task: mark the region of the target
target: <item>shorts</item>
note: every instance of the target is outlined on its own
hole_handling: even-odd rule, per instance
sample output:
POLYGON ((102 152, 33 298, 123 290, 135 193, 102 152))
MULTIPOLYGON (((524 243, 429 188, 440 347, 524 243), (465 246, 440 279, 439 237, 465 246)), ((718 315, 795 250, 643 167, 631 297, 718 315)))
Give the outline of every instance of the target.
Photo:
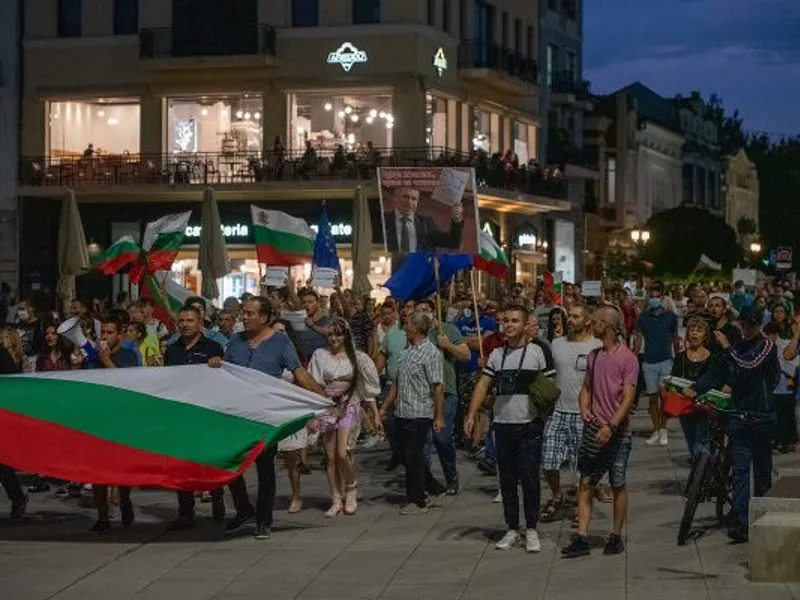
POLYGON ((322 416, 318 418, 319 431, 322 433, 327 433, 341 429, 352 429, 360 425, 361 417, 361 405, 350 401, 342 413, 339 408, 328 409, 322 416))
POLYGON ((542 469, 549 471, 560 470, 564 464, 568 463, 573 470, 577 469, 578 463, 578 452, 581 442, 583 426, 583 421, 580 413, 573 413, 556 410, 548 420, 545 426, 544 432, 542 469))
POLYGON ((642 370, 645 382, 646 394, 651 395, 658 393, 662 379, 670 375, 672 371, 673 363, 672 359, 657 363, 643 363, 642 370))
MULTIPOLYGON (((608 472, 609 476, 609 482, 612 488, 621 489, 626 488, 626 476, 628 463, 632 445, 632 440, 628 433, 624 433, 614 437, 596 453, 592 454, 592 445, 583 439, 579 450, 578 467, 582 481, 588 480, 595 487, 608 472)), ((585 434, 590 430, 586 429, 585 434)))

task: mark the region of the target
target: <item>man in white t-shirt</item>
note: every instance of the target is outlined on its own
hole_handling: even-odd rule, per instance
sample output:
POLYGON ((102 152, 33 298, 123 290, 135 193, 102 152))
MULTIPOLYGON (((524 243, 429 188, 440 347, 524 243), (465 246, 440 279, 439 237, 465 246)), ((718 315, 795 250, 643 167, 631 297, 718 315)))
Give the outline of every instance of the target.
POLYGON ((564 501, 561 487, 560 470, 567 462, 574 471, 577 467, 578 449, 580 445, 583 427, 579 403, 579 394, 586 375, 589 356, 593 350, 602 346, 601 342, 593 336, 588 326, 590 322, 590 314, 588 308, 583 306, 572 306, 568 316, 568 336, 554 339, 551 347, 556 374, 555 381, 561 393, 554 412, 545 426, 544 435, 542 469, 553 496, 542 510, 541 521, 547 523, 562 519, 564 501))
POLYGON ((494 382, 496 394, 494 409, 494 435, 504 514, 508 531, 495 547, 499 550, 507 550, 521 542, 518 485, 522 488, 526 530, 526 552, 541 552, 541 545, 536 529, 539 520, 540 500, 539 470, 541 461, 543 422, 544 415, 539 415, 529 399, 528 390, 537 376, 548 369, 542 348, 531 342, 525 330, 529 312, 522 306, 512 306, 506 309, 504 319, 506 344, 492 351, 475 388, 464 427, 467 437, 471 436, 479 409, 483 404, 490 387, 494 382))

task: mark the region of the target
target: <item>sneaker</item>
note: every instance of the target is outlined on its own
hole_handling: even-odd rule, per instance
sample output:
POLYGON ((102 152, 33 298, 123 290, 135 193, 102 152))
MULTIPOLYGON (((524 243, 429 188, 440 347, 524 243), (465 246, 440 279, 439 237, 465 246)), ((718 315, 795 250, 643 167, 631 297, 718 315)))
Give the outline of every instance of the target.
POLYGON ((243 513, 238 512, 234 517, 226 526, 226 531, 231 532, 235 531, 239 529, 248 523, 252 521, 255 517, 255 511, 251 508, 249 512, 243 513))
POLYGON ((646 445, 651 446, 658 444, 660 441, 661 437, 660 431, 655 431, 645 442, 646 445))
POLYGON ((111 529, 111 525, 108 520, 104 520, 98 519, 95 523, 90 529, 91 532, 100 533, 108 531, 111 529))
POLYGON ((666 429, 661 429, 659 433, 659 437, 658 441, 659 445, 664 446, 668 446, 669 441, 668 438, 668 430, 666 429))
POLYGON ((503 499, 502 494, 502 492, 498 491, 498 492, 494 498, 493 499, 493 503, 502 503, 503 499))
POLYGON ((125 527, 129 527, 134 521, 135 517, 131 500, 128 498, 120 501, 120 514, 122 525, 125 527))
POLYGON ((381 442, 381 438, 378 434, 374 434, 367 437, 363 444, 363 447, 368 449, 377 446, 381 442))
POLYGON ((564 558, 577 558, 591 555, 588 539, 585 537, 580 535, 576 535, 568 546, 562 549, 561 553, 564 558))
POLYGON ((169 523, 167 527, 167 531, 179 531, 194 528, 195 524, 194 520, 188 517, 183 515, 179 515, 176 519, 169 523))
POLYGON ((447 485, 445 494, 448 496, 455 496, 459 494, 460 490, 460 484, 458 480, 455 481, 447 485))
POLYGON ((526 552, 531 553, 537 553, 541 552, 541 543, 538 534, 536 530, 526 530, 526 552))
POLYGON ((501 539, 495 546, 496 550, 506 551, 517 545, 521 540, 520 533, 516 530, 509 530, 501 539))
POLYGON ((211 503, 212 499, 209 493, 207 492, 201 492, 199 496, 201 503, 211 503))
POLYGON ((213 500, 212 507, 212 514, 213 520, 217 523, 222 523, 224 519, 226 512, 226 508, 223 498, 213 500))
POLYGON ((427 494, 425 500, 426 506, 429 508, 435 508, 440 506, 439 502, 444 492, 440 493, 427 494))
POLYGON ((402 508, 399 512, 400 515, 405 516, 414 516, 430 512, 427 506, 421 507, 414 503, 409 503, 402 508))
POLYGON ((729 528, 727 532, 728 537, 736 544, 747 543, 749 540, 749 533, 747 528, 737 525, 729 528))
POLYGON ((620 536, 612 533, 609 537, 604 548, 603 555, 617 555, 621 554, 625 552, 625 547, 622 540, 620 536))
POLYGON ((26 494, 23 500, 19 503, 12 506, 9 519, 11 523, 18 523, 22 522, 25 516, 29 498, 26 494))
POLYGON ((256 526, 254 533, 254 539, 259 540, 268 540, 271 536, 271 532, 270 528, 262 524, 256 526))

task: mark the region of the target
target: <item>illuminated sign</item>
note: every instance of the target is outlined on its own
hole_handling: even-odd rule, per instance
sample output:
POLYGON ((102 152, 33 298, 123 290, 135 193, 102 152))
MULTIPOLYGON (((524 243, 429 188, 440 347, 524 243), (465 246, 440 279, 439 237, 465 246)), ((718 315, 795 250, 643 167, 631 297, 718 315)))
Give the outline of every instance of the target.
MULTIPOLYGON (((233 225, 221 225, 221 230, 225 238, 249 238, 250 234, 249 225, 240 223, 237 223, 233 225)), ((195 239, 200 237, 202 231, 202 227, 198 225, 193 226, 191 225, 186 227, 185 232, 185 237, 195 239)))
MULTIPOLYGON (((331 234, 335 237, 350 237, 353 233, 353 229, 350 224, 342 223, 336 223, 330 225, 331 229, 331 234)), ((318 233, 318 225, 311 225, 311 229, 318 233)))
POLYGON ((349 42, 345 42, 335 51, 328 53, 327 64, 339 64, 345 72, 349 72, 354 64, 364 64, 368 62, 368 57, 366 52, 358 49, 349 42))
POLYGON ((434 56, 433 61, 433 65, 437 70, 440 77, 443 75, 444 71, 448 69, 448 62, 444 52, 443 48, 440 47, 434 56))
POLYGON ((523 233, 518 236, 518 247, 531 246, 536 246, 536 242, 537 240, 536 235, 528 233, 523 233))

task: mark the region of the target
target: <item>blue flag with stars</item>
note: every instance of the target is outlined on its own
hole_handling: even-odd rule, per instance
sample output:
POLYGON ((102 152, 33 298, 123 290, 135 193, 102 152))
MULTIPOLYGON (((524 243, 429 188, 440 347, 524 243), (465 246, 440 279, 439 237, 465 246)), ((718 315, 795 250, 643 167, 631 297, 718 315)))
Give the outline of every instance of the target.
POLYGON ((330 225, 326 210, 323 206, 322 213, 318 224, 318 228, 313 255, 313 263, 314 267, 335 269, 336 271, 340 271, 340 264, 335 242, 332 234, 330 225))

